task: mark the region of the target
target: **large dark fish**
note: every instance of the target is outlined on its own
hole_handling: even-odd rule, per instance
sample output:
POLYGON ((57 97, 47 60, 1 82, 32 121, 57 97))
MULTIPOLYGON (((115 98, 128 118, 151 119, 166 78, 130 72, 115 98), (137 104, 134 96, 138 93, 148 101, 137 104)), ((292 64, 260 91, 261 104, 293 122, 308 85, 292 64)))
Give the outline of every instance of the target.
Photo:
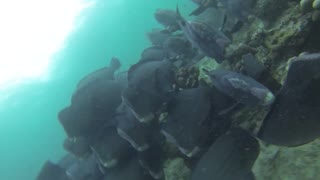
POLYGON ((223 29, 224 31, 224 26, 226 22, 223 20, 227 20, 226 19, 225 11, 221 9, 212 8, 208 8, 206 11, 198 16, 194 17, 194 21, 199 21, 207 24, 213 27, 222 31, 223 29))
POLYGON ((133 112, 139 121, 143 122, 147 122, 153 119, 155 111, 165 102, 168 97, 167 95, 172 89, 173 84, 174 80, 174 65, 167 61, 141 61, 130 68, 128 74, 128 80, 129 86, 122 93, 122 97, 123 101, 133 112))
POLYGON ((60 111, 58 116, 59 120, 66 132, 69 137, 87 137, 96 131, 97 127, 100 127, 107 124, 114 126, 112 118, 115 113, 115 111, 121 102, 121 92, 123 88, 118 82, 112 81, 104 80, 106 81, 97 81, 93 83, 89 86, 79 89, 73 94, 72 104, 68 107, 60 111))
POLYGON ((231 42, 229 38, 227 37, 221 32, 215 29, 204 23, 193 21, 188 21, 182 17, 179 11, 178 6, 177 8, 177 12, 178 16, 177 21, 181 29, 184 33, 186 37, 191 43, 194 47, 197 47, 201 52, 202 50, 203 54, 211 58, 213 58, 219 63, 220 63, 225 59, 224 54, 225 47, 231 42))
POLYGON ((164 102, 164 101, 161 97, 148 93, 138 90, 134 88, 129 87, 125 89, 124 89, 122 93, 122 99, 125 104, 129 107, 136 118, 141 122, 148 122, 152 121, 155 117, 156 112, 161 106, 164 102))
POLYGON ((320 136, 320 94, 319 96, 320 88, 320 53, 314 54, 305 54, 292 59, 292 62, 289 68, 285 82, 279 93, 276 97, 276 99, 270 111, 265 119, 258 135, 258 137, 267 142, 273 144, 285 146, 298 146, 312 141, 320 136))
POLYGON ((139 89, 144 92, 156 95, 159 94, 161 95, 171 91, 172 90, 172 86, 174 75, 174 67, 171 62, 165 61, 144 61, 136 64, 131 67, 130 68, 128 72, 128 79, 129 87, 137 89, 139 89))
POLYGON ((77 88, 80 89, 88 85, 93 82, 101 80, 114 80, 114 75, 115 71, 119 69, 121 65, 121 64, 118 58, 114 57, 111 58, 109 67, 106 67, 95 71, 87 75, 78 82, 77 88))
POLYGON ((209 149, 201 158, 197 164, 192 174, 192 180, 251 180, 253 175, 251 169, 255 161, 259 154, 259 144, 257 140, 245 131, 241 129, 232 129, 229 133, 220 137, 209 149))
POLYGON ((211 86, 211 103, 213 107, 212 106, 212 111, 219 115, 224 115, 230 113, 239 103, 231 97, 222 92, 213 86, 212 88, 211 86))
POLYGON ((259 79, 259 78, 263 72, 264 72, 266 68, 263 63, 262 63, 258 60, 257 60, 253 54, 249 53, 242 56, 242 64, 243 66, 242 73, 251 77, 255 79, 259 79))
POLYGON ((165 40, 171 37, 171 33, 167 31, 163 31, 162 29, 154 29, 151 31, 146 33, 147 38, 148 38, 152 45, 157 46, 162 46, 163 42, 165 42, 165 40))
POLYGON ((87 138, 83 137, 77 137, 73 138, 66 138, 63 144, 64 149, 69 152, 76 156, 77 157, 82 157, 89 153, 90 152, 90 148, 89 143, 87 138))
POLYGON ((65 155, 59 160, 58 164, 61 168, 66 169, 71 166, 77 161, 78 161, 78 158, 72 154, 70 153, 69 153, 65 155))
POLYGON ((209 8, 213 8, 212 7, 216 8, 218 7, 217 4, 217 0, 191 0, 198 5, 198 8, 191 12, 190 15, 191 17, 191 15, 195 15, 195 16, 199 15, 209 8))
POLYGON ((166 58, 170 60, 176 61, 177 60, 184 60, 191 57, 193 54, 193 50, 191 45, 189 41, 186 39, 182 37, 173 36, 169 38, 163 43, 163 47, 165 54, 166 52, 166 58))
POLYGON ((262 106, 267 107, 271 105, 275 99, 273 93, 263 85, 258 82, 252 78, 235 72, 224 70, 215 70, 207 73, 211 79, 214 87, 229 96, 241 103, 250 106, 262 106))
POLYGON ((177 15, 175 11, 174 10, 164 9, 157 9, 155 13, 154 14, 155 19, 162 25, 166 28, 168 32, 174 32, 178 30, 179 28, 179 26, 176 20, 177 19, 177 15))
POLYGON ((100 131, 96 136, 94 139, 95 139, 91 144, 91 149, 102 165, 106 168, 110 168, 115 167, 124 162, 129 158, 131 157, 134 151, 133 150, 129 143, 119 136, 115 128, 113 127, 109 127, 111 128, 105 128, 100 131))
POLYGON ((125 106, 121 112, 116 116, 117 124, 117 131, 120 137, 121 137, 126 140, 138 151, 144 151, 148 149, 150 145, 149 144, 151 140, 150 134, 151 135, 154 129, 151 124, 146 123, 142 123, 137 119, 129 108, 125 106))
POLYGON ((128 87, 128 71, 121 71, 123 72, 118 72, 115 76, 115 81, 119 83, 121 86, 125 88, 128 87))
POLYGON ((160 46, 154 46, 144 49, 142 53, 141 52, 141 56, 140 61, 160 61, 165 59, 166 58, 166 54, 162 47, 160 46))
POLYGON ((37 177, 37 180, 72 180, 67 175, 65 171, 66 170, 62 168, 58 165, 50 161, 47 161, 42 167, 37 177))
POLYGON ((248 15, 252 14, 251 11, 252 13, 253 2, 254 4, 255 0, 218 0, 223 6, 226 10, 226 13, 228 17, 234 18, 240 20, 241 22, 245 22, 249 21, 247 19, 248 15))
POLYGON ((204 144, 208 137, 210 131, 209 120, 211 104, 210 99, 210 89, 205 87, 200 87, 198 88, 190 89, 186 89, 178 92, 178 93, 174 98, 168 105, 168 118, 162 126, 162 134, 170 141, 176 145, 182 153, 189 157, 196 155, 200 150, 202 145, 204 144))
POLYGON ((155 179, 160 179, 162 178, 164 174, 163 171, 164 153, 162 152, 162 148, 160 143, 156 143, 154 142, 151 147, 147 150, 143 152, 139 152, 138 155, 139 162, 142 167, 147 171, 148 171, 151 176, 155 179))
POLYGON ((79 159, 77 159, 71 164, 67 167, 66 168, 66 173, 71 180, 100 180, 103 175, 102 174, 99 170, 96 157, 92 154, 91 155, 85 158, 79 159))
POLYGON ((137 158, 132 158, 125 163, 118 167, 111 169, 109 169, 106 173, 105 178, 102 180, 153 180, 153 178, 147 173, 146 173, 140 165, 137 158))

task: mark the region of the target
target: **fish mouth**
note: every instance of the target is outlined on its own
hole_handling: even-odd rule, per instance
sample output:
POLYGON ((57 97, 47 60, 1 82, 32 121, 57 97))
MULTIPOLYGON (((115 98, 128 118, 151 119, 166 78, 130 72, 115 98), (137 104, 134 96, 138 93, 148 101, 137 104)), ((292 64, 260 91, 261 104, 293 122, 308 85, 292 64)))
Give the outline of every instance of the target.
POLYGON ((146 150, 150 147, 149 146, 148 144, 138 145, 126 132, 119 128, 117 128, 117 133, 118 131, 119 136, 128 141, 137 151, 141 152, 146 150))
POLYGON ((275 96, 270 92, 267 92, 264 99, 263 104, 263 106, 268 106, 272 105, 275 100, 275 96))
POLYGON ((258 92, 260 92, 260 95, 262 91, 263 94, 263 97, 261 105, 264 106, 268 107, 268 106, 272 105, 275 100, 275 95, 274 97, 273 93, 263 89, 257 88, 254 88, 250 89, 250 91, 253 95, 259 99, 261 99, 261 95, 260 96, 258 92))

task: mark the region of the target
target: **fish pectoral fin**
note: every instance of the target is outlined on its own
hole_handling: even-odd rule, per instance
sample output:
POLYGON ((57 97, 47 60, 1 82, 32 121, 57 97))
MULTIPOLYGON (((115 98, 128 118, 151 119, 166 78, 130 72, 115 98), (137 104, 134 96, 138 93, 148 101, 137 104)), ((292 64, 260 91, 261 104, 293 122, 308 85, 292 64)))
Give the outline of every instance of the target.
POLYGON ((225 12, 221 26, 219 29, 219 31, 223 32, 225 27, 225 25, 227 21, 228 17, 226 13, 225 12))
POLYGON ((204 11, 208 8, 202 5, 200 5, 200 6, 189 14, 189 16, 196 16, 204 12, 204 11))

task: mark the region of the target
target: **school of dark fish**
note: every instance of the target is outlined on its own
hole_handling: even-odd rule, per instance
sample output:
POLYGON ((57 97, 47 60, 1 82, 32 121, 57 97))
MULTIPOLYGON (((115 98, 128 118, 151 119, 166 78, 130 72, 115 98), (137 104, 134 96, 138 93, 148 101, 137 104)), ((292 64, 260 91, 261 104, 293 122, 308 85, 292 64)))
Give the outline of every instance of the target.
MULTIPOLYGON (((162 25, 164 29, 153 29, 145 34, 152 46, 145 49, 137 63, 131 66, 128 71, 117 72, 121 65, 120 60, 115 57, 111 58, 110 65, 85 76, 79 83, 71 98, 71 104, 60 111, 58 118, 68 137, 62 145, 69 153, 58 163, 47 161, 43 166, 36 180, 141 180, 164 179, 163 164, 168 155, 164 147, 167 141, 174 145, 185 159, 196 159, 190 166, 192 170, 191 180, 251 180, 256 178, 251 169, 259 154, 259 144, 257 139, 272 144, 282 146, 298 146, 312 141, 320 136, 320 98, 314 95, 320 91, 320 53, 305 53, 290 60, 290 66, 284 82, 279 92, 271 92, 259 79, 262 72, 266 70, 262 63, 256 62, 253 54, 243 56, 245 67, 242 73, 224 69, 209 70, 196 66, 200 59, 207 56, 219 64, 227 61, 224 52, 232 40, 222 31, 221 27, 213 27, 203 22, 187 20, 179 11, 178 6, 175 10, 165 9, 157 9, 153 17, 162 25), (258 133, 253 133, 239 127, 232 126, 231 114, 244 107, 263 108, 268 112, 258 133), (199 71, 203 71, 210 82, 199 78, 199 71)), ((229 17, 246 24, 252 1, 228 0, 193 0, 199 7, 189 14, 195 16, 202 14, 207 8, 223 8, 229 17)))

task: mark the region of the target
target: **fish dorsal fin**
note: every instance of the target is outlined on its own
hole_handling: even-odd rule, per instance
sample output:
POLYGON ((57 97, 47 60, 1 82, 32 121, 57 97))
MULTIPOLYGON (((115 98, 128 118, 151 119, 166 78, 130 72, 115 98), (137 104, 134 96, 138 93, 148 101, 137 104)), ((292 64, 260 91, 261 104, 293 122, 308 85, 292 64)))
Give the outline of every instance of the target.
POLYGON ((132 75, 137 68, 142 64, 146 62, 147 62, 147 60, 143 60, 141 61, 140 61, 137 63, 131 66, 128 71, 128 77, 127 77, 129 82, 130 82, 132 75))
POLYGON ((180 12, 178 5, 177 4, 176 9, 177 19, 183 19, 183 18, 180 12))
POLYGON ((111 58, 109 68, 113 70, 114 71, 118 70, 121 66, 120 60, 117 58, 116 57, 112 57, 112 60, 111 58))

